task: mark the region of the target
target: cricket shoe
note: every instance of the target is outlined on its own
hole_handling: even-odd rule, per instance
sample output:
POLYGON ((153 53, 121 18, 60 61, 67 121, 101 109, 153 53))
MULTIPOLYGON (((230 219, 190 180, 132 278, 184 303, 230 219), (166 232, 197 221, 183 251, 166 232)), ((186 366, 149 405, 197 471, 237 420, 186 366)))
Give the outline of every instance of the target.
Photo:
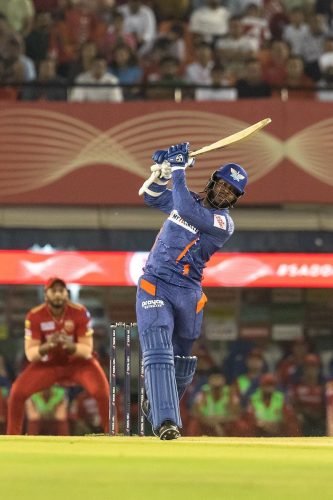
POLYGON ((177 439, 182 436, 181 435, 178 426, 170 420, 166 420, 159 429, 158 431, 158 435, 161 440, 172 440, 177 439))

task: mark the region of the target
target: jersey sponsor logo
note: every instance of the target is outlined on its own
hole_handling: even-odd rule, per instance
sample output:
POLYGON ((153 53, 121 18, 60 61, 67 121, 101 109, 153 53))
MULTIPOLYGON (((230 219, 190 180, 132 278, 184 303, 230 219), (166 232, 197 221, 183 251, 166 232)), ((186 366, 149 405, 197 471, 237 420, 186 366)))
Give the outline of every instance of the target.
POLYGON ((40 327, 42 331, 50 331, 55 329, 55 323, 53 321, 49 321, 47 322, 42 322, 40 323, 40 327))
POLYGON ((168 218, 171 221, 189 231, 194 234, 198 233, 198 229, 190 224, 182 218, 179 214, 177 210, 173 210, 170 214, 168 218))
POLYGON ((150 300, 142 301, 142 306, 144 309, 155 308, 163 307, 164 305, 164 301, 159 299, 153 299, 155 300, 150 300))
POLYGON ((216 214, 214 214, 214 226, 220 229, 226 230, 227 228, 227 224, 226 217, 222 215, 216 214))
POLYGON ((75 326, 73 320, 65 320, 64 325, 64 330, 65 328, 66 332, 70 332, 69 333, 74 331, 75 326))

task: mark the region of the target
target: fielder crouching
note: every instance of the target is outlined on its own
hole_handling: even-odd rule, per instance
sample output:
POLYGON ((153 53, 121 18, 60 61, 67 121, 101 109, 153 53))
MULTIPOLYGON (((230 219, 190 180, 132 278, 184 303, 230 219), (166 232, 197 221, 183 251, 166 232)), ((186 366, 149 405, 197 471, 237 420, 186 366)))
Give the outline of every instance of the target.
POLYGON ((25 353, 29 363, 15 381, 10 392, 8 407, 8 417, 7 434, 21 434, 24 415, 25 401, 33 394, 50 387, 54 384, 65 385, 72 384, 81 385, 97 402, 103 426, 104 432, 108 432, 109 384, 102 368, 93 353, 93 330, 90 325, 90 314, 84 306, 70 302, 66 284, 61 278, 51 277, 45 285, 45 302, 29 311, 26 317, 25 326, 25 353))
POLYGON ((145 200, 147 204, 165 212, 168 216, 158 235, 138 284, 136 309, 139 332, 144 364, 146 389, 148 400, 144 402, 143 409, 152 426, 155 435, 164 440, 177 439, 180 435, 181 422, 179 402, 195 373, 197 360, 191 353, 193 343, 200 335, 204 307, 207 300, 201 285, 203 270, 212 255, 223 247, 234 231, 234 225, 228 211, 244 193, 247 177, 245 170, 237 164, 226 164, 214 172, 204 190, 202 195, 190 192, 186 186, 185 168, 194 165, 194 160, 189 159, 189 143, 182 143, 165 150, 157 150, 152 157, 156 164, 160 166, 160 175, 150 187, 145 187, 145 200), (172 177, 173 189, 167 189, 168 180, 172 177))

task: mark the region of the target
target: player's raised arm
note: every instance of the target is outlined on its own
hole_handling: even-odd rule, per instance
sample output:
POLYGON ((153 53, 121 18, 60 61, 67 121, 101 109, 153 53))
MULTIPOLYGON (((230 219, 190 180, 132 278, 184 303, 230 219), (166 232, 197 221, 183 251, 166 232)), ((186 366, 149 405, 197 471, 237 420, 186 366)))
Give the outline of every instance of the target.
POLYGON ((150 168, 154 171, 159 172, 158 176, 150 186, 144 188, 144 197, 146 204, 157 208, 168 214, 171 212, 173 203, 171 190, 167 188, 168 183, 172 176, 170 164, 166 161, 167 155, 167 150, 158 150, 151 156, 155 164, 150 168))

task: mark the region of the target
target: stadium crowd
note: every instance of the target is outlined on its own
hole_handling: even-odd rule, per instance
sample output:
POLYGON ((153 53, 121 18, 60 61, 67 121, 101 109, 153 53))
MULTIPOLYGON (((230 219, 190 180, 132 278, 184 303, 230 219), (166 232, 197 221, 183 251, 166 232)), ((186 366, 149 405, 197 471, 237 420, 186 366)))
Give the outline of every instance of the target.
POLYGON ((238 98, 260 98, 277 94, 284 98, 290 97, 315 98, 319 100, 333 100, 333 1, 326 0, 177 0, 165 2, 158 0, 13 0, 0 0, 0 99, 94 101, 117 101, 138 99, 175 99, 175 89, 182 88, 181 99, 212 100, 234 100, 238 98))

